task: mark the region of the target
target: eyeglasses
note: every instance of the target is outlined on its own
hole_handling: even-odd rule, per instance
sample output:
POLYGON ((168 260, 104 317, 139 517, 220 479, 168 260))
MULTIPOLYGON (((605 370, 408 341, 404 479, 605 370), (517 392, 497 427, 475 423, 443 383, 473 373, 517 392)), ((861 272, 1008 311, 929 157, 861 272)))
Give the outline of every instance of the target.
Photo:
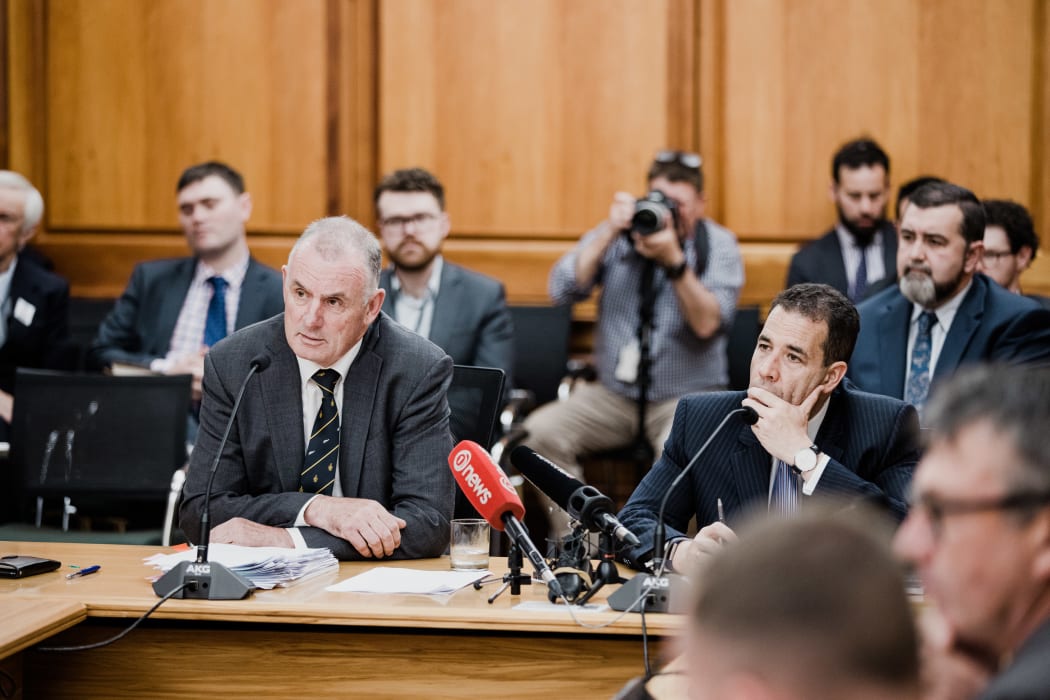
POLYGON ((383 228, 393 231, 397 230, 404 231, 410 224, 416 229, 421 229, 428 226, 438 219, 438 215, 431 213, 421 213, 404 217, 393 217, 380 220, 379 225, 383 228))
POLYGON ((982 254, 984 262, 988 264, 996 264, 1005 257, 1009 257, 1014 254, 1010 251, 996 251, 985 249, 982 254))
POLYGON ((911 509, 925 514, 935 537, 939 537, 943 529, 944 520, 950 516, 974 514, 984 512, 1021 510, 1050 504, 1050 493, 1029 492, 1012 494, 997 498, 975 499, 964 499, 942 498, 928 494, 911 498, 911 509))
POLYGON ((659 150, 654 157, 654 161, 660 163, 677 163, 687 168, 699 170, 702 164, 702 157, 697 153, 674 150, 659 150))

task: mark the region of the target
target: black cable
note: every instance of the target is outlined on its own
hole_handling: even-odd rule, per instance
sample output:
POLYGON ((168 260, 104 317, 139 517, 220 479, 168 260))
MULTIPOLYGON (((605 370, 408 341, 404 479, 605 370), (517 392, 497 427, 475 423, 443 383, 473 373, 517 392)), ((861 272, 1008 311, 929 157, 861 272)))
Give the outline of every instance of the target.
POLYGON ((158 601, 146 612, 127 628, 111 638, 98 642, 84 645, 61 647, 35 647, 35 651, 50 652, 69 652, 91 650, 109 645, 121 639, 133 630, 154 612, 164 603, 187 587, 196 582, 185 582, 168 593, 158 601))
POLYGON ((641 621, 642 640, 643 646, 644 675, 646 682, 653 676, 651 667, 648 643, 647 628, 645 614, 646 606, 644 602, 639 606, 641 621))

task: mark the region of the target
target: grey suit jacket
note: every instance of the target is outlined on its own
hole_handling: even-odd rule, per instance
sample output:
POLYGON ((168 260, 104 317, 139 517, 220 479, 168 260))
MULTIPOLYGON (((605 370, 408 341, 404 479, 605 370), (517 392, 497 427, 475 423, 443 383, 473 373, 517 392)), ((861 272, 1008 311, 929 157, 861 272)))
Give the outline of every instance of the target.
MULTIPOLYGON (((978 272, 956 313, 933 372, 932 383, 940 382, 954 374, 959 367, 971 363, 995 361, 1017 364, 1050 364, 1050 312, 1028 298, 1007 291, 978 272)), ((866 391, 903 399, 908 364, 907 347, 913 306, 895 286, 868 299, 858 306, 861 326, 847 374, 857 386, 866 391)))
MULTIPOLYGON (((446 460, 452 448, 446 393, 452 374, 452 361, 437 347, 381 314, 364 335, 361 348, 345 377, 341 417, 341 441, 338 467, 343 496, 375 500, 407 522, 395 559, 430 557, 444 553, 449 541, 454 482, 446 460)), ((199 523, 207 480, 238 389, 247 374, 251 359, 261 354, 271 358, 270 366, 249 382, 221 459, 213 487, 210 516, 213 526, 237 516, 270 526, 291 527, 311 495, 298 492, 305 451, 300 374, 295 356, 285 340, 283 313, 232 335, 215 345, 206 356, 199 434, 192 456, 180 514, 181 525, 192 541, 200 541, 199 523)), ((300 529, 308 546, 330 548, 339 559, 362 559, 349 543, 316 527, 300 529)))
MULTIPOLYGON (((435 301, 429 339, 451 356, 455 364, 500 368, 506 373, 505 386, 511 386, 514 357, 513 324, 506 304, 504 286, 496 280, 443 260, 439 292, 435 301)), ((397 293, 391 285, 392 269, 383 270, 379 284, 387 293, 382 309, 393 318, 397 293)))
MULTIPOLYGON (((114 307, 101 324, 91 349, 90 363, 98 368, 118 362, 148 367, 153 359, 164 357, 168 353, 177 320, 196 269, 196 258, 179 258, 141 263, 135 267, 128 285, 114 307)), ((235 326, 238 330, 283 311, 282 281, 278 272, 251 259, 242 286, 235 326)))
MULTIPOLYGON (((791 259, 787 279, 786 288, 801 283, 822 283, 830 285, 845 295, 849 294, 848 277, 843 258, 841 245, 836 230, 832 229, 821 237, 803 246, 791 259)), ((869 297, 896 282, 897 235, 892 224, 888 223, 881 228, 883 261, 886 275, 883 279, 869 282, 864 297, 869 297)))
POLYGON ((1009 666, 996 676, 979 696, 979 700, 1043 700, 1050 697, 1050 673, 1047 669, 1047 661, 1050 657, 1050 620, 1046 620, 1022 645, 1015 654, 1009 666))
MULTIPOLYGON (((831 393, 830 404, 814 443, 830 458, 812 497, 830 496, 850 500, 863 499, 885 507, 898 522, 907 512, 906 495, 919 454, 919 423, 913 406, 897 400, 862 392, 845 381, 831 393)), ((670 497, 666 512, 667 538, 683 536, 693 515, 701 528, 718 519, 717 502, 721 498, 729 525, 751 508, 767 505, 773 457, 761 446, 750 425, 730 421, 670 497)), ((641 545, 622 550, 624 562, 639 568, 651 558, 654 532, 660 503, 672 482, 731 410, 739 408, 746 392, 717 392, 687 396, 679 402, 670 435, 660 459, 643 479, 619 516, 624 525, 640 538, 641 545)))

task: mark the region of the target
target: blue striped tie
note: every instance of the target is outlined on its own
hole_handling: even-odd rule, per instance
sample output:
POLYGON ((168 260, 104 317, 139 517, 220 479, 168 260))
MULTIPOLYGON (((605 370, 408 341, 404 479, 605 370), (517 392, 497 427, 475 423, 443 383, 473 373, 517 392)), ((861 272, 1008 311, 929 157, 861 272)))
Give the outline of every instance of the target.
POLYGON ((227 313, 225 300, 228 283, 225 279, 219 276, 214 276, 207 279, 214 289, 207 311, 206 322, 203 339, 203 344, 209 348, 222 339, 227 335, 227 313))
POLYGON ((799 492, 798 477, 790 466, 781 460, 777 459, 773 486, 769 504, 769 512, 784 515, 796 513, 799 508, 799 492))

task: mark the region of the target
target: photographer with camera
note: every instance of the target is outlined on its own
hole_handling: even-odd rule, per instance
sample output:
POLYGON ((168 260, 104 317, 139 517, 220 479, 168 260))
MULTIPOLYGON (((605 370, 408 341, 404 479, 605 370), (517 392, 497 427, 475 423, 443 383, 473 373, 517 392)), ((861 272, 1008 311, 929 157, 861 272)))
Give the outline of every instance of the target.
MULTIPOLYGON (((655 460, 668 434, 678 398, 688 393, 725 389, 728 382, 725 329, 731 324, 744 274, 735 234, 704 217, 705 205, 700 155, 670 150, 658 152, 648 172, 649 193, 640 200, 625 192, 614 195, 608 219, 583 236, 578 245, 555 264, 549 280, 549 293, 556 304, 587 300, 596 285, 601 285, 594 344, 597 381, 578 384, 567 400, 551 402, 530 415, 525 424, 528 445, 581 479, 578 455, 630 445, 631 436, 643 432, 655 460), (644 414, 645 424, 639 431, 639 413, 644 414)), ((551 516, 552 536, 568 532, 567 514, 555 507, 551 516)))

